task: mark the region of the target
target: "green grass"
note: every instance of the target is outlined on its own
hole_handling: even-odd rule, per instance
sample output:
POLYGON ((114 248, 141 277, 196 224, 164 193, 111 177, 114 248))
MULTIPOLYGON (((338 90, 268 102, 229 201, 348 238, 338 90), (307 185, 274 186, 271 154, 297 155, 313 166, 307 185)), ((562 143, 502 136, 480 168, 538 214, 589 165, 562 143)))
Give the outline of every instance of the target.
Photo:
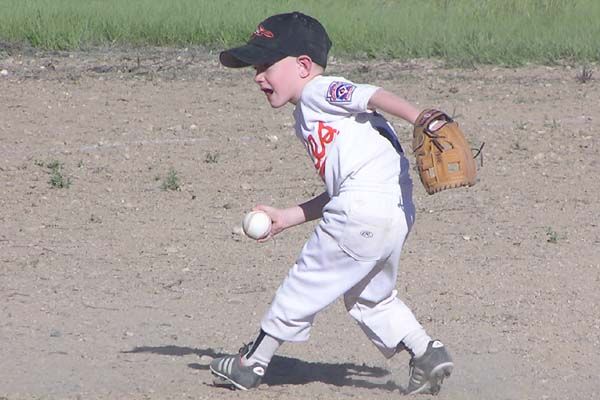
POLYGON ((561 238, 557 232, 555 231, 550 227, 546 227, 546 241, 549 243, 556 244, 561 238))
POLYGON ((167 175, 163 181, 161 185, 161 189, 165 191, 169 190, 173 191, 177 191, 181 190, 181 185, 179 177, 176 170, 172 169, 170 169, 167 175))
MULTIPOLYGON (((52 160, 46 164, 47 169, 50 176, 48 183, 54 188, 69 188, 71 184, 71 179, 63 174, 63 165, 60 161, 56 160, 52 160)), ((36 161, 36 165, 44 165, 37 162, 36 161)))
POLYGON ((317 17, 327 28, 334 44, 332 55, 382 58, 440 58, 459 63, 521 64, 525 62, 554 63, 560 60, 587 62, 600 62, 600 1, 596 0, 330 0, 326 2, 317 0, 77 0, 0 0, 0 41, 24 42, 41 49, 82 49, 100 45, 203 46, 216 49, 244 43, 260 20, 274 13, 298 10, 317 17))

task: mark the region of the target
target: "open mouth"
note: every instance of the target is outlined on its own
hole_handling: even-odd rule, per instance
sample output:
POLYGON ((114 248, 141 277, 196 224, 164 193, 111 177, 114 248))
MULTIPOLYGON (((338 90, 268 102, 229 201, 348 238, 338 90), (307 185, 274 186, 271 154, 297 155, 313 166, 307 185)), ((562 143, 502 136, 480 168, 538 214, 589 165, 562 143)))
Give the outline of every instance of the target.
POLYGON ((266 94, 272 94, 273 92, 273 90, 268 88, 262 88, 261 90, 266 94))

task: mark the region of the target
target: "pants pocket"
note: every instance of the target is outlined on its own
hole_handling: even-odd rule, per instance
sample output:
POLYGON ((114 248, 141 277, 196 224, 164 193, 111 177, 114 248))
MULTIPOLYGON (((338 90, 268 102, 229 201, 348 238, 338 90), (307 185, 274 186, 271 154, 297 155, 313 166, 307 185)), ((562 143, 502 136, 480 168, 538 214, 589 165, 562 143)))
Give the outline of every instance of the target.
POLYGON ((384 257, 383 252, 386 247, 387 233, 389 230, 389 219, 371 215, 367 215, 350 212, 346 221, 338 244, 341 249, 353 258, 359 261, 376 261, 384 257))

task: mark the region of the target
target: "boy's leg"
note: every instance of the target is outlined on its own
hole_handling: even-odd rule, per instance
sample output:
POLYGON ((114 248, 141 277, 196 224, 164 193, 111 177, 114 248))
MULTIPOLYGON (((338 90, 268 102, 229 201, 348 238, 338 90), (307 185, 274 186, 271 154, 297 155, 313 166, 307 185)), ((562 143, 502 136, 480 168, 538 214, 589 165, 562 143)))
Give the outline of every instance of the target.
POLYGON ((383 210, 381 218, 369 216, 369 235, 359 229, 359 225, 348 216, 347 206, 356 200, 357 195, 342 194, 333 198, 325 208, 323 217, 304 246, 298 259, 277 291, 270 307, 261 322, 261 328, 266 332, 282 340, 294 342, 307 340, 316 314, 328 306, 357 284, 372 271, 388 245, 381 239, 390 228, 389 214, 383 210), (365 244, 359 247, 360 254, 351 256, 348 251, 343 249, 343 243, 347 240, 365 240, 365 244), (369 238, 360 237, 361 232, 369 238))
POLYGON ((391 357, 400 349, 404 348, 410 351, 412 355, 418 357, 424 354, 431 339, 427 334, 410 309, 397 297, 396 284, 399 265, 400 255, 408 230, 402 210, 397 210, 396 214, 390 216, 394 221, 393 229, 389 233, 387 240, 395 242, 389 256, 378 264, 369 275, 365 276, 360 282, 343 295, 346 308, 369 338, 383 354, 387 358, 391 357))
POLYGON ((413 313, 401 300, 396 297, 397 293, 394 288, 397 276, 400 244, 383 265, 379 266, 368 276, 344 295, 346 308, 369 338, 387 358, 404 349, 408 350, 411 354, 409 383, 406 390, 406 394, 426 393, 435 394, 439 391, 444 378, 451 374, 453 367, 453 362, 446 349, 441 342, 432 340, 419 323, 413 313))
MULTIPOLYGON (((357 284, 366 275, 372 270, 381 254, 382 241, 372 241, 374 248, 362 248, 369 256, 367 261, 357 261, 340 247, 339 238, 346 220, 346 214, 343 207, 345 199, 335 199, 327 207, 324 216, 303 248, 299 257, 277 292, 270 308, 261 322, 261 332, 257 338, 258 344, 242 350, 238 355, 226 356, 213 360, 210 368, 212 372, 225 380, 227 385, 232 385, 241 389, 247 389, 258 386, 268 363, 279 345, 284 341, 300 341, 307 340, 315 315, 357 284)), ((389 222, 387 216, 370 228, 377 237, 389 228, 389 222)))
POLYGON ((256 339, 251 344, 250 350, 242 358, 242 364, 249 366, 258 363, 266 367, 270 362, 272 357, 283 342, 283 341, 268 334, 261 329, 256 339))
POLYGON ((367 336, 386 358, 390 358, 400 350, 406 349, 413 355, 420 356, 424 354, 431 339, 427 334, 412 312, 401 300, 396 297, 397 292, 393 290, 386 298, 378 302, 361 299, 354 299, 350 296, 345 296, 344 300, 349 313, 356 321, 367 336))
POLYGON ((239 389, 246 390, 253 388, 259 385, 270 361, 276 351, 283 342, 267 334, 261 330, 254 341, 240 349, 239 354, 220 357, 213 360, 210 365, 211 372, 218 377, 217 385, 233 386, 239 389))

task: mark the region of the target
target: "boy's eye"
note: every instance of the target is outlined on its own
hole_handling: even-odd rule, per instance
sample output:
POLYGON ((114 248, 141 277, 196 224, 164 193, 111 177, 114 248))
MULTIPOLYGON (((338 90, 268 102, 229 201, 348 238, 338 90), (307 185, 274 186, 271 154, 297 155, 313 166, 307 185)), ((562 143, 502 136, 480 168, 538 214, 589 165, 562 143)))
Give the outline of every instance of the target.
POLYGON ((259 65, 254 65, 253 68, 254 68, 256 72, 261 73, 259 72, 263 72, 269 68, 272 64, 263 64, 259 65))

